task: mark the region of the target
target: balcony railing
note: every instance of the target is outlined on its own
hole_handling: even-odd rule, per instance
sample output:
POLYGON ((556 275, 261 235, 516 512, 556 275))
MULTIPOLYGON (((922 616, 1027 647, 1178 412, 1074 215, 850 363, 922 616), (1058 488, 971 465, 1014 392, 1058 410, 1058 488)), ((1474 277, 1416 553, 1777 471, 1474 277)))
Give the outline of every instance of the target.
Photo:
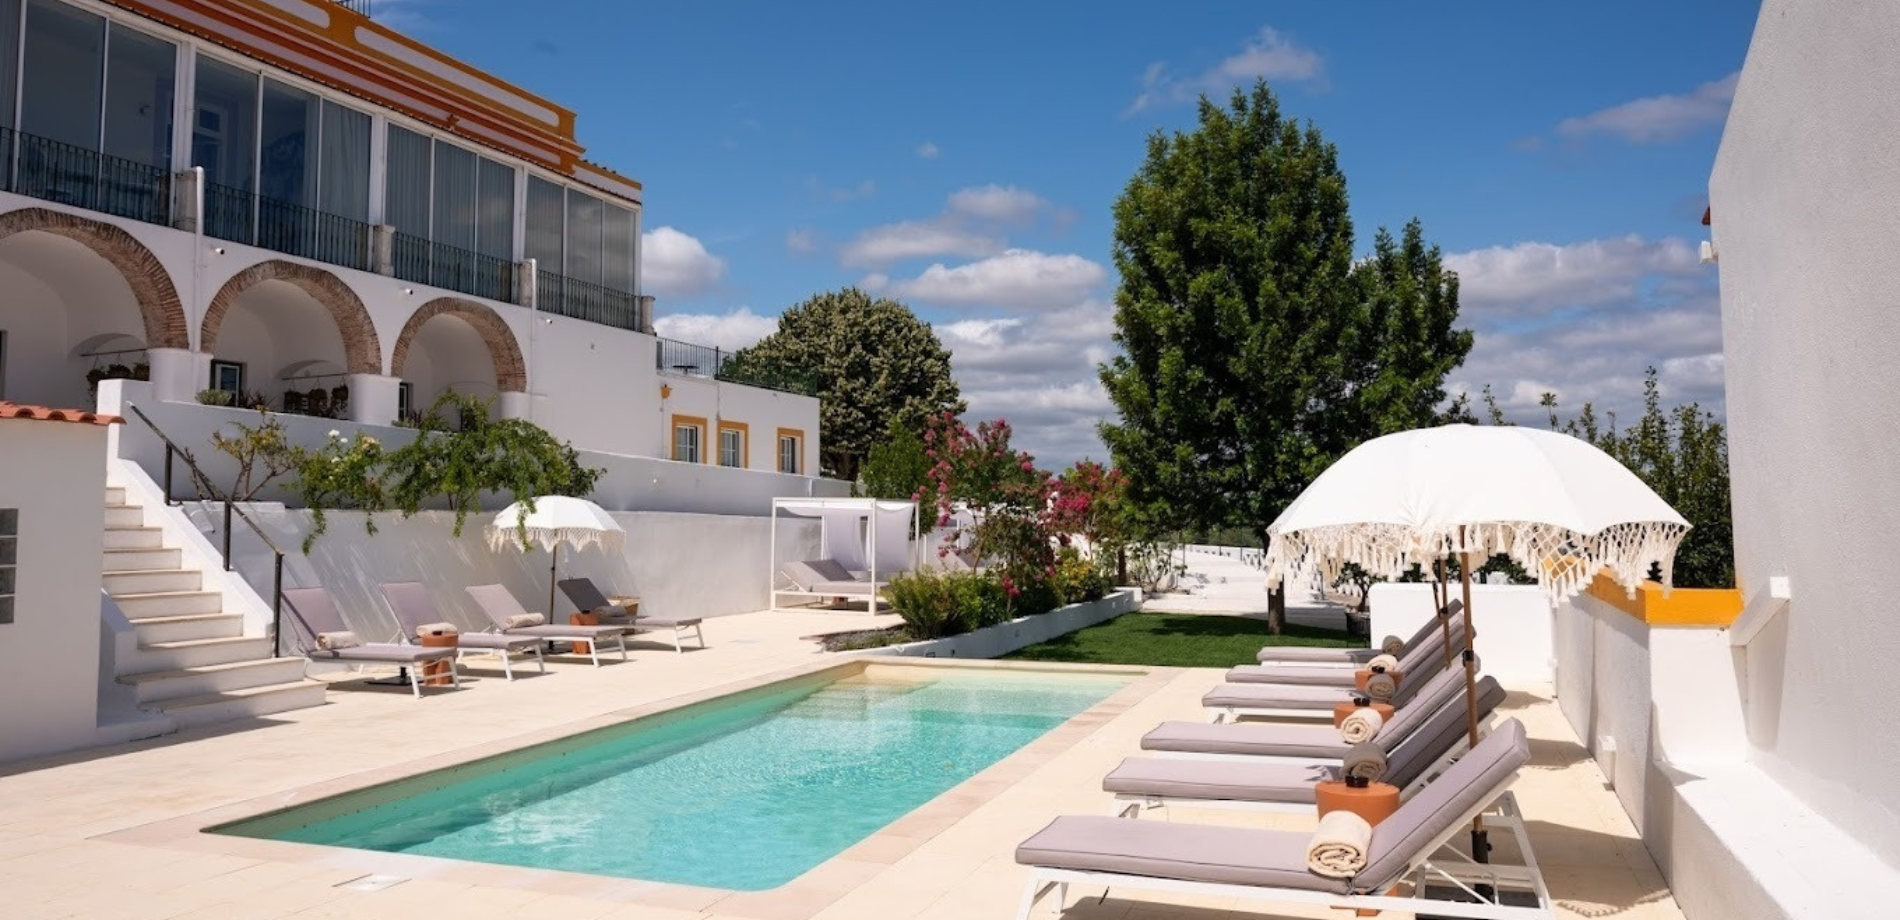
POLYGON ((518 266, 510 260, 480 253, 398 232, 393 235, 392 248, 393 274, 400 279, 434 286, 508 303, 517 302, 518 266))
POLYGON ((359 270, 369 270, 371 229, 368 223, 207 181, 204 190, 204 232, 209 236, 359 270))
POLYGON ((4 161, 3 181, 6 191, 145 222, 167 224, 171 217, 172 179, 165 169, 0 127, 0 160, 4 161))
POLYGON ((660 338, 656 350, 656 369, 662 372, 712 378, 720 381, 810 396, 817 396, 816 380, 808 375, 789 373, 748 366, 744 363, 731 361, 735 353, 718 348, 660 338))
POLYGON ((537 272, 536 305, 537 310, 629 330, 644 331, 644 324, 638 295, 542 270, 537 272))
POLYGON ((334 0, 337 4, 356 12, 366 17, 371 17, 373 13, 373 0, 334 0))

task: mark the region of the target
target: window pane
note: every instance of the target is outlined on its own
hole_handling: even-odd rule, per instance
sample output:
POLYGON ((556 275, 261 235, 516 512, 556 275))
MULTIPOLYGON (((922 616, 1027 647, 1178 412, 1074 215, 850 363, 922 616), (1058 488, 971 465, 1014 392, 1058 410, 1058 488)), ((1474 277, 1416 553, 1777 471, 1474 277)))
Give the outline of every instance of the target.
POLYGON ((384 221, 399 232, 426 239, 429 234, 431 177, 430 139, 392 124, 387 131, 386 211, 384 221))
POLYGON ((20 42, 20 0, 0 0, 0 126, 12 127, 15 123, 16 83, 20 42))
POLYGON ((172 44, 115 24, 111 26, 106 92, 104 153, 147 165, 166 168, 170 162, 176 50, 172 44))
POLYGON ((614 290, 630 293, 634 293, 634 211, 611 205, 606 205, 603 235, 603 285, 614 290))
POLYGON ((565 224, 564 191, 560 185, 530 175, 528 186, 526 223, 525 257, 537 260, 538 270, 559 274, 564 270, 563 237, 565 224))
POLYGON ((602 283, 601 249, 604 213, 604 203, 598 199, 569 189, 568 194, 568 220, 566 276, 596 284, 602 283))
POLYGON ((743 438, 740 431, 729 429, 722 429, 719 433, 720 464, 725 466, 732 467, 741 467, 743 460, 743 438))
POLYGON ((360 221, 368 220, 371 118, 368 114, 324 101, 322 108, 319 202, 319 210, 360 221))
POLYGON ((103 18, 52 0, 29 0, 26 18, 24 84, 20 129, 25 133, 94 151, 99 145, 105 25, 103 18))
POLYGON ((482 157, 479 163, 477 206, 478 222, 476 237, 476 251, 488 255, 510 260, 514 257, 513 239, 515 208, 515 172, 511 167, 482 157))
POLYGON ((253 175, 257 145, 256 138, 257 76, 200 55, 197 60, 193 121, 192 165, 203 168, 208 182, 243 191, 252 191, 255 187, 253 175))
POLYGON ((265 80, 263 87, 262 141, 260 161, 261 193, 270 198, 306 207, 314 204, 316 183, 314 145, 318 128, 318 103, 312 95, 271 80, 265 80))
POLYGON ((474 250, 475 226, 476 155, 470 151, 439 141, 435 144, 433 217, 431 239, 464 249, 474 250))

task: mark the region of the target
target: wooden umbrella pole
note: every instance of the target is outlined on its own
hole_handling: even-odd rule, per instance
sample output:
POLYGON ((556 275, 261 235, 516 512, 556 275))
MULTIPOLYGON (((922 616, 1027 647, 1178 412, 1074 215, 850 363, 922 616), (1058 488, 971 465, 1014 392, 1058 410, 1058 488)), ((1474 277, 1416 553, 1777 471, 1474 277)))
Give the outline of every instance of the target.
MULTIPOLYGON (((1465 670, 1469 744, 1474 750, 1478 743, 1478 720, 1475 691, 1475 654, 1473 647, 1475 621, 1471 608, 1471 555, 1464 545, 1464 531, 1461 526, 1460 539, 1460 579, 1466 619, 1464 662, 1465 670)), ((1471 857, 1475 862, 1488 863, 1488 835, 1481 816, 1474 820, 1471 836, 1471 857)), ((1489 886, 1480 886, 1480 892, 1489 895, 1489 886)))
POLYGON ((1437 606, 1435 613, 1439 618, 1444 649, 1446 668, 1453 667, 1453 651, 1451 647, 1451 635, 1449 629, 1449 617, 1446 608, 1449 603, 1449 587, 1446 583, 1446 560, 1441 557, 1434 561, 1434 596, 1437 606))

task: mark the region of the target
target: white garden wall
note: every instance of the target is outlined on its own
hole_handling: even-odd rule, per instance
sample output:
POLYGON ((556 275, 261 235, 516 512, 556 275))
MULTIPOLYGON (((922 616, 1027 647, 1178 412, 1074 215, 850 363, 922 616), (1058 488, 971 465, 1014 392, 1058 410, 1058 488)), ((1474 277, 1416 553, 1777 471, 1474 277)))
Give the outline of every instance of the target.
POLYGON ((1140 608, 1143 594, 1138 588, 1119 588, 1101 599, 1069 605, 1038 615, 1018 618, 956 636, 870 650, 870 654, 918 657, 984 659, 999 658, 1017 650, 1110 620, 1140 608))
MULTIPOLYGON (((1552 611, 1542 588, 1534 586, 1473 585, 1472 618, 1476 628, 1474 646, 1485 671, 1507 685, 1549 682, 1552 678, 1552 611)), ((1383 583, 1373 586, 1370 596, 1371 636, 1376 641, 1387 635, 1409 636, 1428 620, 1436 619, 1430 584, 1383 583)), ((1458 585, 1452 585, 1452 598, 1460 597, 1458 585)))

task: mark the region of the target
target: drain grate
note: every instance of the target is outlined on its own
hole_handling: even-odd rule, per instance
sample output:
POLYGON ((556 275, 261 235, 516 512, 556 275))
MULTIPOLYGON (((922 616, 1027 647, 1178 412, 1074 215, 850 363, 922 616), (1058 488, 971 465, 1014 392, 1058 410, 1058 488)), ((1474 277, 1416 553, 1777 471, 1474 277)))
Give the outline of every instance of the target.
POLYGON ((381 891, 399 885, 409 880, 405 877, 379 874, 370 874, 335 885, 334 887, 347 890, 372 892, 381 891))

